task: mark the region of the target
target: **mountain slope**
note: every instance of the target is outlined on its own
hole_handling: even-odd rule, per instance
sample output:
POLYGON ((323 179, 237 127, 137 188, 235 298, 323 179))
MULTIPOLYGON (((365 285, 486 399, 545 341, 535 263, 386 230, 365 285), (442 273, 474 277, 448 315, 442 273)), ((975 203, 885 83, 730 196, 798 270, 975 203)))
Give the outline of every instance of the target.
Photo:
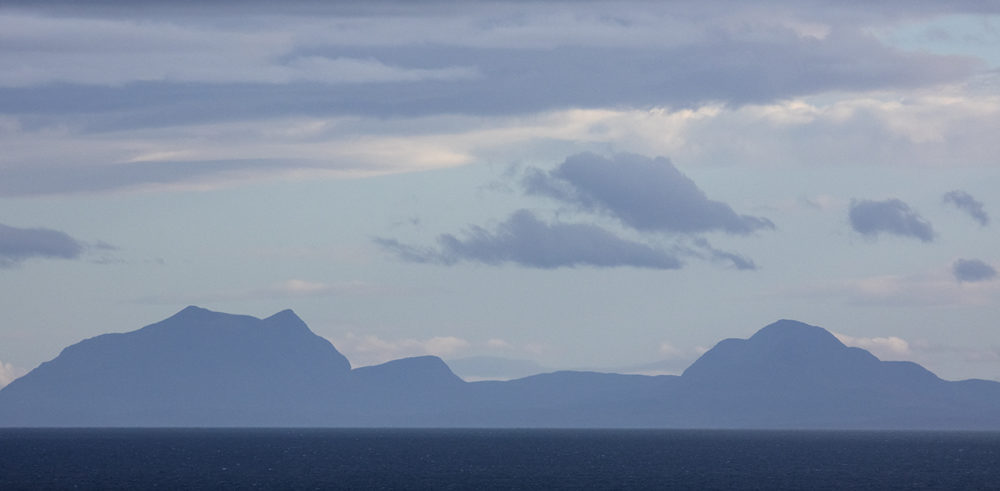
POLYGON ((108 425, 235 425, 254 424, 286 416, 296 419, 306 416, 299 403, 305 398, 322 398, 324 403, 336 401, 335 388, 350 375, 350 363, 327 341, 314 333, 289 309, 264 319, 214 312, 190 306, 170 318, 132 332, 101 335, 70 346, 58 356, 0 390, 0 417, 5 424, 97 426, 108 425))
POLYGON ((791 320, 781 320, 763 328, 748 339, 726 339, 708 351, 683 373, 682 407, 689 409, 691 418, 685 425, 710 427, 853 428, 947 428, 958 425, 967 428, 1000 426, 1000 417, 991 413, 1000 411, 1000 383, 966 384, 944 381, 917 364, 909 362, 884 362, 862 349, 845 346, 825 329, 791 320))

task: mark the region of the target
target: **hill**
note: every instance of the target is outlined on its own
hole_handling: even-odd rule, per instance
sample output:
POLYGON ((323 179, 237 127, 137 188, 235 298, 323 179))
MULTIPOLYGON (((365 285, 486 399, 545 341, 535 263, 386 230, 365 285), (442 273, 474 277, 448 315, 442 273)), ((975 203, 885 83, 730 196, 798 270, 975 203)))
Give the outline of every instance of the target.
POLYGON ((1000 383, 978 380, 946 382, 913 362, 884 362, 864 350, 845 346, 825 329, 786 319, 762 328, 748 339, 724 339, 692 364, 681 376, 652 376, 563 371, 504 381, 464 382, 438 357, 415 357, 352 370, 347 359, 325 339, 316 335, 290 309, 262 319, 188 307, 170 318, 131 332, 101 335, 67 347, 56 357, 0 390, 0 426, 234 426, 569 427, 915 429, 1000 429, 1000 383))

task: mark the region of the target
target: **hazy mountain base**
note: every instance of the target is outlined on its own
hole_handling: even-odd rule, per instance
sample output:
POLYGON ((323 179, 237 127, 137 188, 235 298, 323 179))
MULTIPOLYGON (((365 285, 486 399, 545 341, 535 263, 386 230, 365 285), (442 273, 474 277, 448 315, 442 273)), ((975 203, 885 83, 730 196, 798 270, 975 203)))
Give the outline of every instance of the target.
POLYGON ((265 319, 219 313, 190 306, 171 318, 129 333, 100 335, 69 347, 58 356, 0 390, 0 426, 319 426, 342 427, 587 427, 887 429, 1000 429, 1000 383, 976 380, 948 383, 913 362, 883 362, 860 348, 848 348, 823 328, 786 320, 769 325, 747 340, 726 339, 704 354, 680 376, 651 376, 582 372, 555 372, 508 381, 464 382, 437 357, 416 357, 352 370, 345 357, 288 310, 265 319))

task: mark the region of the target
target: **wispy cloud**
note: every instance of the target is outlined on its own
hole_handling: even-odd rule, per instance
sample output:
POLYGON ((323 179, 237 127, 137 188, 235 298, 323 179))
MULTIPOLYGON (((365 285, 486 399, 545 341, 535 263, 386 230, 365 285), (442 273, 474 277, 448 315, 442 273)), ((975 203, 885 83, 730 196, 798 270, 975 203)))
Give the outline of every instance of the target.
POLYGON ((753 260, 735 252, 726 251, 714 248, 707 239, 698 237, 692 241, 694 248, 684 249, 691 255, 733 267, 739 270, 753 270, 757 269, 757 265, 753 260))
POLYGON ((943 195, 943 202, 953 205, 963 211, 976 221, 982 226, 988 225, 990 220, 988 215, 985 210, 983 203, 977 200, 967 192, 960 190, 954 190, 948 192, 943 195))

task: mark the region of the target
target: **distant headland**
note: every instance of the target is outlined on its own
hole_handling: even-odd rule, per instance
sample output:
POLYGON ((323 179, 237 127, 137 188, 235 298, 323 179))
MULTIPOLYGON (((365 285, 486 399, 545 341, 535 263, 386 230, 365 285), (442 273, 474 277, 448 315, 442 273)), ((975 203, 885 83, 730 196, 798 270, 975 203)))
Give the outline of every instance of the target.
POLYGON ((456 376, 442 359, 430 356, 401 359, 379 365, 352 369, 348 360, 327 340, 313 333, 295 313, 288 309, 265 319, 222 313, 191 306, 164 320, 127 333, 104 334, 67 347, 59 355, 0 390, 0 427, 179 427, 423 427, 887 429, 1000 430, 1000 383, 985 380, 945 381, 915 363, 882 361, 863 349, 847 347, 824 328, 784 319, 764 327, 747 339, 725 339, 703 355, 678 377, 563 371, 504 381, 467 382, 456 376))

